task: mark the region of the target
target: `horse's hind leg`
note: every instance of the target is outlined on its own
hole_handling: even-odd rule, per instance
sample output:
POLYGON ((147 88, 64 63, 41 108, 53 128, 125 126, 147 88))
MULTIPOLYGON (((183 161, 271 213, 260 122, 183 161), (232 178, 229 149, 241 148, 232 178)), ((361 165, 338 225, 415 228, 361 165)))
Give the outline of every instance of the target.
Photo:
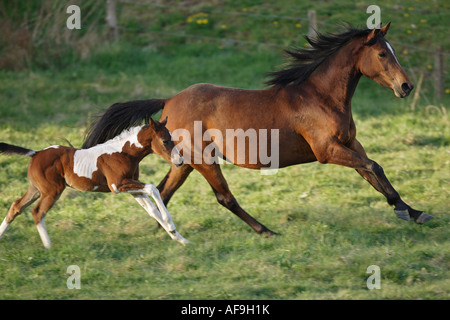
POLYGON ((0 239, 1 239, 9 226, 17 215, 21 214, 25 208, 26 208, 39 198, 40 194, 39 190, 35 186, 30 183, 29 188, 23 197, 13 202, 4 220, 0 226, 0 239))
POLYGON ((202 165, 191 165, 204 176, 212 188, 216 196, 218 202, 236 215, 249 225, 253 230, 259 234, 274 235, 278 235, 270 230, 251 216, 245 211, 240 206, 230 191, 227 183, 222 173, 218 164, 208 165, 204 164, 202 165))
POLYGON ((50 210, 53 205, 58 199, 62 192, 55 192, 48 194, 42 194, 41 198, 37 204, 33 209, 32 213, 34 221, 40 236, 43 243, 44 247, 49 249, 51 246, 51 242, 48 234, 46 230, 44 220, 46 213, 50 210))

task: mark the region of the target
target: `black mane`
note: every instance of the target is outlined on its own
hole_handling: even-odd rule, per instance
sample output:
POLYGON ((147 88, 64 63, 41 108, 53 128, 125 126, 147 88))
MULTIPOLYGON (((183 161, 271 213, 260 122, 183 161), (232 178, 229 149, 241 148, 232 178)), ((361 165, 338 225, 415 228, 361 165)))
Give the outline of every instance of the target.
POLYGON ((285 69, 280 70, 269 73, 268 75, 271 79, 265 83, 268 85, 284 87, 292 83, 297 86, 307 79, 311 74, 326 58, 339 50, 343 45, 356 38, 366 36, 370 33, 371 29, 357 29, 350 27, 346 27, 346 31, 340 34, 322 34, 318 32, 315 38, 305 37, 305 38, 311 46, 307 48, 294 48, 290 50, 285 50, 290 60, 285 69))

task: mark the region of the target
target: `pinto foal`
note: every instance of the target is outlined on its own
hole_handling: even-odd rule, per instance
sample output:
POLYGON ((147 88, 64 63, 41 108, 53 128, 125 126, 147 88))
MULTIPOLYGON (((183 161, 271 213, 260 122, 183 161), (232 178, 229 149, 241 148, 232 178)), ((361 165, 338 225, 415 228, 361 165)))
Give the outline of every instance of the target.
POLYGON ((39 201, 32 212, 33 217, 42 241, 46 248, 50 248, 50 239, 45 228, 44 217, 67 186, 83 191, 104 192, 126 192, 132 194, 138 203, 168 232, 172 239, 184 244, 189 242, 177 232, 174 224, 160 196, 158 189, 151 184, 144 184, 138 180, 139 170, 139 162, 150 153, 155 153, 177 166, 183 164, 183 159, 173 143, 170 133, 165 126, 166 120, 160 123, 151 119, 149 124, 135 127, 104 143, 88 149, 77 149, 70 147, 55 145, 39 151, 35 151, 0 142, 0 153, 30 156, 31 160, 28 167, 28 175, 30 183, 29 189, 23 197, 15 201, 11 206, 6 217, 0 227, 0 239, 16 216, 40 197, 39 201), (151 202, 149 195, 153 197, 158 208, 151 202))

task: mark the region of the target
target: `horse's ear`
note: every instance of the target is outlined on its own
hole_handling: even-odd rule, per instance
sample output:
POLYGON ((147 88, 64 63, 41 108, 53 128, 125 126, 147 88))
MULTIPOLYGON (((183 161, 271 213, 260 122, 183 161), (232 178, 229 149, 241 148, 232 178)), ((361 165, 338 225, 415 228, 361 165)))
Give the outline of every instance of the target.
POLYGON ((150 127, 151 127, 155 130, 156 130, 156 126, 157 126, 156 122, 151 118, 150 117, 149 122, 150 127))
POLYGON ((161 125, 166 126, 168 117, 167 115, 166 118, 162 121, 160 123, 161 125))
POLYGON ((381 29, 375 28, 373 28, 368 35, 366 39, 365 45, 371 45, 375 43, 377 37, 380 32, 381 29))
POLYGON ((391 22, 388 22, 385 26, 380 29, 380 31, 384 37, 386 35, 389 29, 391 22))

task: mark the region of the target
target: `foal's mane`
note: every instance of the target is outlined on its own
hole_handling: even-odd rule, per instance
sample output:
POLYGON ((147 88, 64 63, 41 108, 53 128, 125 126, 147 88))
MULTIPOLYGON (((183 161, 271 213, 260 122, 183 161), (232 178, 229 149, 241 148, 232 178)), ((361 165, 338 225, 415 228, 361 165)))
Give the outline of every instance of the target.
POLYGON ((138 125, 140 126, 135 126, 124 130, 118 135, 103 143, 103 145, 112 144, 129 138, 130 136, 135 135, 143 128, 149 125, 138 125))
POLYGON ((366 36, 370 33, 371 29, 357 29, 347 25, 344 32, 339 34, 334 34, 330 33, 324 34, 317 32, 315 38, 304 36, 310 45, 308 48, 296 48, 284 50, 290 60, 284 69, 272 72, 268 74, 271 79, 265 83, 274 87, 284 87, 292 83, 297 86, 307 79, 311 74, 326 58, 335 53, 343 46, 352 40, 359 37, 366 36))

